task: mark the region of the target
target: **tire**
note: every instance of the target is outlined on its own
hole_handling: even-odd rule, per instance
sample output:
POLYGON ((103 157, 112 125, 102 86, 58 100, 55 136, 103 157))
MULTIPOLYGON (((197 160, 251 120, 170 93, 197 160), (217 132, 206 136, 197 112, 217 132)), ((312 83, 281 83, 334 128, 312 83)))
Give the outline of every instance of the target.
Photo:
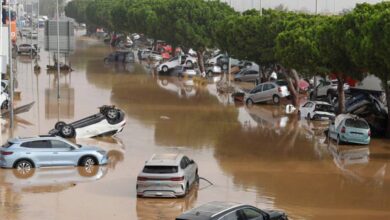
POLYGON ((187 61, 186 64, 187 67, 193 67, 193 65, 192 61, 187 61))
POLYGON ((61 130, 61 129, 65 124, 66 126, 66 123, 62 121, 60 121, 55 124, 55 129, 57 130, 61 130))
POLYGON ((8 100, 6 100, 2 103, 1 108, 1 110, 8 110, 9 106, 9 104, 8 100))
POLYGON ((16 162, 13 167, 15 168, 14 171, 15 176, 23 179, 31 177, 34 173, 35 171, 33 170, 34 166, 34 165, 31 161, 23 159, 16 162))
POLYGON ((279 104, 280 102, 280 97, 278 95, 274 95, 272 100, 274 104, 279 104))
POLYGON ((106 115, 107 120, 110 124, 114 124, 119 121, 118 120, 120 115, 120 114, 118 110, 113 108, 109 108, 106 112, 105 117, 106 115))
POLYGON ((254 104, 253 100, 250 98, 248 99, 247 99, 246 103, 248 107, 252 107, 254 104))
POLYGON ((166 73, 168 72, 168 67, 167 66, 163 66, 162 69, 163 72, 166 73))
POLYGON ((227 64, 223 64, 222 67, 223 70, 228 70, 228 65, 227 64))
POLYGON ((188 195, 190 191, 190 187, 188 182, 187 181, 186 188, 184 196, 188 195))
POLYGON ((98 165, 98 164, 95 158, 91 156, 86 156, 82 158, 79 164, 79 166, 84 167, 88 167, 96 165, 98 165))
POLYGON ((60 131, 60 135, 65 138, 71 138, 75 137, 75 130, 72 125, 67 125, 67 124, 63 126, 60 131))

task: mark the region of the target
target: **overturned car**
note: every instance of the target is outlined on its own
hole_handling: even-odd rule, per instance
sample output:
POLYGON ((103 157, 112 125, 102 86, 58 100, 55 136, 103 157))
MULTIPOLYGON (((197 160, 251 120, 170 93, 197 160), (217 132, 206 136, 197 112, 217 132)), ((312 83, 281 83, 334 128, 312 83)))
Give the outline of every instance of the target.
POLYGON ((64 138, 87 138, 99 136, 111 136, 116 134, 122 131, 126 123, 124 112, 114 106, 109 106, 106 105, 99 107, 99 113, 90 116, 74 122, 68 124, 64 122, 60 121, 55 124, 55 128, 49 131, 49 135, 56 135, 60 136, 64 138))

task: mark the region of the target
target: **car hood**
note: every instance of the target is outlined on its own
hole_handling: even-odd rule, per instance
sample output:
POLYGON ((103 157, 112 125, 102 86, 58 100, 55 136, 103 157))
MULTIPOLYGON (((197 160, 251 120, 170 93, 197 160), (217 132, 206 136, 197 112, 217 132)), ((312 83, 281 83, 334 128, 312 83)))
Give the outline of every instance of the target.
POLYGON ((265 210, 265 211, 269 216, 270 218, 269 219, 271 220, 276 219, 274 220, 279 219, 280 219, 281 216, 285 215, 284 212, 272 210, 265 210))

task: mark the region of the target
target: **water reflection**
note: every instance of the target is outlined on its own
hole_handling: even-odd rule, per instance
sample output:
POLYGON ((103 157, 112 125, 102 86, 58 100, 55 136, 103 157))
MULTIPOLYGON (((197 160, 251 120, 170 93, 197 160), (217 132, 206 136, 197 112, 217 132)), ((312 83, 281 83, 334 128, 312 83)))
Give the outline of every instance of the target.
POLYGON ((192 97, 196 95, 196 90, 194 87, 194 82, 193 80, 189 78, 173 77, 160 77, 157 81, 157 85, 161 88, 168 91, 175 93, 179 98, 186 97, 192 97))
POLYGON ((178 216, 182 213, 192 208, 193 208, 198 196, 198 185, 194 185, 189 193, 186 197, 177 199, 167 199, 159 198, 155 199, 147 198, 137 198, 136 206, 137 216, 139 220, 171 220, 178 216))

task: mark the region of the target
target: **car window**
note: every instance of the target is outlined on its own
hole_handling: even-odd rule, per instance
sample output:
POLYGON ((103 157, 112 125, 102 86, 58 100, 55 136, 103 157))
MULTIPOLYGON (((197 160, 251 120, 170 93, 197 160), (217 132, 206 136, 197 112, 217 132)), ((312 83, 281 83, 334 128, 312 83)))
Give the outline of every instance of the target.
POLYGON ((66 149, 73 148, 72 146, 64 142, 56 140, 51 140, 51 142, 52 148, 61 149, 66 149))
POLYGON ((248 74, 253 75, 255 75, 259 73, 256 71, 248 71, 248 74))
POLYGON ((37 141, 25 142, 21 144, 22 147, 31 148, 52 148, 51 143, 49 140, 41 140, 37 141))
POLYGON ((350 127, 358 128, 367 129, 369 128, 368 124, 364 121, 359 119, 346 119, 345 124, 345 126, 350 127))
POLYGON ((263 91, 262 90, 263 85, 259 85, 253 89, 250 93, 253 94, 259 92, 263 91))
POLYGON ((170 61, 168 62, 178 60, 178 57, 174 57, 168 60, 170 61))
POLYGON ((265 84, 263 87, 263 91, 267 91, 272 89, 276 87, 275 86, 271 84, 265 84))
POLYGON ((332 112, 333 113, 335 111, 333 106, 330 105, 318 104, 315 106, 315 111, 316 111, 332 112))
POLYGON ((308 108, 312 106, 312 103, 311 102, 307 102, 304 106, 303 104, 303 107, 308 108))
POLYGON ((240 218, 238 214, 240 213, 236 211, 231 213, 230 213, 226 215, 219 219, 220 220, 245 220, 242 218, 240 218))
POLYGON ((242 213, 245 215, 246 219, 247 220, 263 220, 264 218, 264 216, 259 212, 253 209, 249 208, 244 208, 246 209, 242 209, 242 213))
POLYGON ((178 167, 176 166, 145 166, 142 172, 145 173, 158 174, 162 174, 177 173, 178 171, 178 167))

